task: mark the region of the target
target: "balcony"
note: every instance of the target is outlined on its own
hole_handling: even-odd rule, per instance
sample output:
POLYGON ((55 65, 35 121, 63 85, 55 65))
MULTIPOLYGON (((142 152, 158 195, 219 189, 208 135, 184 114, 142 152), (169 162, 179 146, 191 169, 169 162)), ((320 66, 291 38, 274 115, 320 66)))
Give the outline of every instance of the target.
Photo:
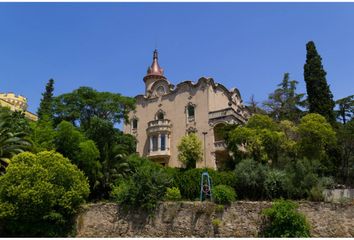
POLYGON ((238 112, 237 112, 232 108, 228 108, 220 110, 217 111, 209 112, 209 123, 217 122, 221 120, 225 121, 226 122, 230 122, 232 121, 240 123, 245 123, 245 117, 243 116, 238 112))
POLYGON ((164 150, 159 149, 155 151, 149 151, 147 156, 151 158, 159 158, 170 157, 170 150, 171 149, 167 148, 164 150))
POLYGON ((225 151, 227 148, 227 146, 224 140, 218 140, 220 141, 215 141, 214 143, 215 151, 225 151))
POLYGON ((148 122, 148 125, 147 132, 149 136, 152 133, 162 132, 166 132, 170 133, 171 131, 171 124, 170 120, 166 119, 163 119, 159 120, 155 120, 148 122))

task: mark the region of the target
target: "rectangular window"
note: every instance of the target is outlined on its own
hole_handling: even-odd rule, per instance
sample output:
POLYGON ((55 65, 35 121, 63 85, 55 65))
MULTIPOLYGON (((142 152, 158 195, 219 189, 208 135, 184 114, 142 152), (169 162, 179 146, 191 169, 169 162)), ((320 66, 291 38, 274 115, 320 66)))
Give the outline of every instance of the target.
POLYGON ((152 151, 157 151, 158 149, 158 137, 156 136, 152 136, 152 151))
POLYGON ((193 117, 195 116, 195 110, 194 106, 189 105, 188 108, 188 117, 192 118, 193 117))
POLYGON ((192 105, 188 105, 187 110, 187 120, 188 122, 192 122, 195 121, 195 107, 192 105))
POLYGON ((161 149, 162 151, 166 150, 166 135, 165 134, 161 134, 161 149))
POLYGON ((132 122, 133 128, 133 129, 137 129, 138 123, 137 119, 133 119, 133 124, 132 122))

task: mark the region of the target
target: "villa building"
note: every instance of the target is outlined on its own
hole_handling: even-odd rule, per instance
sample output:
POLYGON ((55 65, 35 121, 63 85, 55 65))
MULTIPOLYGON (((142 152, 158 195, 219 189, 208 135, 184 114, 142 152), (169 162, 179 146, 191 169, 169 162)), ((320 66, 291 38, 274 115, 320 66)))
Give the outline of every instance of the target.
POLYGON ((235 88, 229 90, 221 84, 217 83, 211 78, 202 77, 195 83, 188 81, 181 82, 175 86, 165 77, 163 69, 159 66, 158 59, 158 54, 156 49, 153 54, 153 61, 151 67, 148 68, 147 75, 143 78, 145 85, 145 93, 141 95, 136 95, 136 110, 129 113, 130 122, 124 125, 124 132, 134 135, 137 140, 137 151, 140 155, 145 156, 163 165, 174 167, 181 167, 182 163, 178 159, 178 151, 177 147, 183 136, 192 132, 196 134, 202 142, 204 147, 204 161, 197 161, 197 167, 204 167, 204 163, 208 168, 219 169, 230 157, 226 147, 225 141, 218 130, 225 124, 244 124, 249 117, 249 113, 243 104, 239 91, 235 88))
POLYGON ((27 110, 28 105, 27 103, 27 99, 24 97, 20 95, 16 95, 13 93, 0 93, 0 106, 10 108, 11 111, 22 111, 25 115, 26 118, 32 121, 37 121, 38 119, 38 117, 34 114, 28 111, 27 110))

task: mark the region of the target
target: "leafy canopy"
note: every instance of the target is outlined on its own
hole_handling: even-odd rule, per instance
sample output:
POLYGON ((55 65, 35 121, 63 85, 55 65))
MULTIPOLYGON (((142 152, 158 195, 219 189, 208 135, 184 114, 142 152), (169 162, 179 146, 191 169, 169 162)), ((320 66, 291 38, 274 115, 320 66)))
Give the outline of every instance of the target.
POLYGON ((344 98, 340 99, 339 99, 335 102, 338 106, 338 110, 336 112, 337 118, 338 118, 345 124, 352 119, 353 119, 354 113, 354 95, 351 95, 344 98))
POLYGON ((269 115, 275 120, 279 121, 282 120, 290 120, 298 122, 302 114, 302 112, 300 108, 304 106, 304 101, 301 101, 305 94, 296 94, 296 86, 298 82, 294 80, 289 80, 289 73, 285 73, 282 82, 278 84, 278 88, 272 93, 269 95, 268 100, 264 102, 264 105, 268 110, 269 115))
POLYGON ((336 144, 336 134, 332 127, 326 120, 324 117, 318 114, 308 114, 301 119, 298 128, 299 134, 300 136, 299 147, 303 156, 309 159, 321 159, 326 153, 326 148, 327 146, 336 144))
POLYGON ((0 177, 0 219, 6 221, 5 229, 8 233, 23 236, 52 236, 58 234, 58 231, 66 225, 76 212, 80 204, 84 202, 89 193, 89 186, 86 178, 82 172, 66 158, 59 153, 45 151, 35 154, 26 152, 18 155, 13 158, 11 164, 8 166, 6 174, 0 177))
POLYGON ((60 95, 54 98, 54 102, 53 104, 55 117, 57 122, 64 120, 72 122, 75 125, 79 125, 85 129, 89 128, 91 125, 91 119, 95 116, 102 119, 110 121, 113 124, 119 123, 122 119, 127 120, 129 111, 133 110, 135 106, 135 102, 133 98, 126 97, 119 94, 108 92, 99 92, 89 87, 80 87, 72 92, 60 95))
POLYGON ((228 148, 234 153, 237 158, 243 159, 250 158, 250 157, 259 162, 266 162, 271 161, 276 164, 278 160, 278 156, 280 151, 282 147, 282 143, 286 140, 283 133, 279 127, 269 116, 256 114, 251 117, 246 125, 238 127, 230 131, 227 138, 228 148))
POLYGON ((182 138, 180 143, 178 146, 178 152, 179 150, 178 158, 185 166, 187 168, 195 168, 196 166, 196 162, 202 160, 203 155, 202 150, 202 143, 196 134, 192 133, 183 137, 182 138))

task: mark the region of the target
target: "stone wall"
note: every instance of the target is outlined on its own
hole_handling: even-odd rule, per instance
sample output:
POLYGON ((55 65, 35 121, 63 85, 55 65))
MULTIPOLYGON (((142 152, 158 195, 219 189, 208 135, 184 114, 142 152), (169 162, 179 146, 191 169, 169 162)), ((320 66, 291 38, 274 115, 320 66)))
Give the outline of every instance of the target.
POLYGON ((337 202, 341 203, 353 201, 354 199, 354 189, 327 189, 323 191, 324 201, 329 202, 337 202))
MULTIPOLYGON (((150 216, 144 212, 128 212, 122 209, 114 203, 101 203, 85 205, 82 210, 77 219, 77 237, 257 237, 262 222, 261 213, 262 209, 272 206, 270 202, 238 201, 222 209, 221 207, 209 202, 165 202, 159 204, 154 216, 150 216)), ((311 237, 354 237, 354 204, 317 203, 313 202, 299 202, 299 211, 305 214, 311 226, 311 237)))

